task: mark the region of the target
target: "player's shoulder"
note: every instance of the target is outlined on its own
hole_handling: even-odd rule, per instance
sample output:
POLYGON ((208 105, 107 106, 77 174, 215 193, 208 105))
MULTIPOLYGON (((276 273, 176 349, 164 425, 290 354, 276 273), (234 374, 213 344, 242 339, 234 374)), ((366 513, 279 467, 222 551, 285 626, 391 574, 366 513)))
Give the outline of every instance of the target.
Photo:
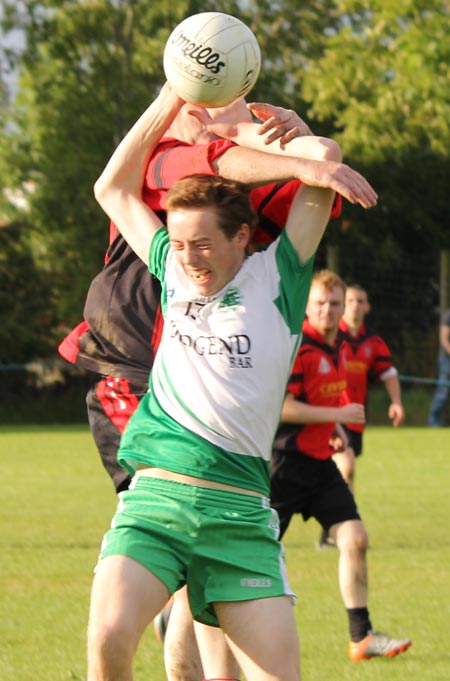
POLYGON ((334 351, 328 344, 304 332, 298 354, 304 361, 313 362, 318 362, 323 355, 332 355, 334 351))
POLYGON ((314 349, 313 339, 306 333, 303 332, 302 336, 301 343, 298 353, 300 355, 304 355, 309 353, 313 351, 314 349))
POLYGON ((380 343, 385 344, 385 342, 379 331, 374 327, 369 325, 364 327, 364 333, 361 338, 362 341, 367 340, 371 341, 375 343, 380 343))
POLYGON ((349 332, 344 332, 344 335, 348 341, 357 344, 362 344, 368 341, 374 340, 379 338, 382 339, 379 333, 374 327, 369 324, 363 323, 360 327, 356 336, 354 336, 349 332))

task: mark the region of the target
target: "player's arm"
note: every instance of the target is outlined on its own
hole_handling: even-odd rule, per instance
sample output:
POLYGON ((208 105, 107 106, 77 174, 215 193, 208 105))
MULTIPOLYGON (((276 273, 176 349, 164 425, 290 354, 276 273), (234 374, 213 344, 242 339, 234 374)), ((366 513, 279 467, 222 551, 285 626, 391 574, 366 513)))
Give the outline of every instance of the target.
MULTIPOLYGON (((304 209, 311 199, 322 208, 329 205, 326 211, 326 221, 328 221, 332 201, 336 191, 353 203, 359 203, 366 208, 376 205, 377 195, 367 181, 358 173, 342 163, 339 145, 333 140, 300 133, 303 121, 295 112, 266 104, 254 104, 253 107, 265 107, 266 122, 262 125, 244 120, 236 124, 234 133, 222 128, 222 135, 237 142, 240 146, 229 149, 218 161, 219 174, 230 173, 229 164, 249 170, 249 164, 252 173, 271 172, 273 177, 258 178, 260 183, 296 179, 311 187, 334 190, 326 192, 306 192, 304 196, 299 198, 299 207, 295 210, 293 217, 304 209), (251 149, 272 155, 272 158, 251 155, 251 149), (276 138, 280 138, 280 144, 272 143, 276 138), (243 154, 246 159, 245 164, 241 161, 243 154), (283 139, 289 143, 282 143, 283 139)), ((302 234, 305 227, 302 221, 302 234)), ((317 207, 314 211, 318 217, 317 207)))
POLYGON ((167 83, 162 89, 159 95, 133 126, 116 149, 101 175, 95 184, 94 191, 97 201, 115 224, 131 247, 142 260, 147 264, 150 245, 153 236, 162 224, 155 214, 142 200, 142 187, 149 159, 156 145, 184 103, 172 90, 167 83))
MULTIPOLYGON (((183 146, 174 146, 165 149, 152 158, 147 177, 147 185, 149 189, 157 182, 159 190, 165 189, 189 172, 212 172, 226 178, 243 182, 252 187, 273 183, 299 179, 301 169, 299 160, 295 154, 313 157, 317 160, 340 160, 339 146, 332 140, 326 138, 308 137, 296 138, 289 142, 289 153, 281 149, 279 144, 266 144, 259 134, 259 130, 262 126, 253 122, 243 100, 239 100, 232 105, 219 110, 207 110, 196 107, 184 108, 167 134, 187 143, 183 146), (228 146, 221 153, 213 152, 211 144, 204 142, 206 130, 218 137, 237 139, 248 146, 228 146), (245 135, 236 132, 242 125, 246 131, 245 135), (304 145, 300 149, 295 145, 304 145), (310 145, 309 151, 305 145, 310 145)), ((279 121, 280 126, 287 126, 287 135, 298 134, 297 118, 292 118, 290 112, 286 112, 290 121, 286 124, 283 117, 273 116, 268 130, 276 130, 279 121)), ((267 104, 268 110, 287 111, 267 104)), ((280 127, 280 134, 284 135, 285 127, 280 127)))
POLYGON ((295 138, 306 136, 313 136, 313 133, 307 124, 294 110, 276 106, 265 103, 254 102, 247 104, 247 108, 255 117, 261 121, 258 130, 258 134, 264 137, 264 144, 268 145, 278 140, 280 145, 283 146, 295 138))
POLYGON ((355 403, 351 403, 340 407, 317 406, 308 404, 296 399, 292 393, 288 393, 282 406, 281 419, 283 423, 301 424, 322 423, 365 423, 365 410, 363 405, 355 403))
POLYGON ((405 415, 401 397, 401 388, 396 369, 393 366, 394 371, 389 371, 380 377, 383 382, 391 400, 391 403, 388 412, 389 417, 392 421, 393 425, 396 427, 403 423, 405 415))
MULTIPOLYGON (((339 148, 337 143, 331 139, 313 135, 308 127, 295 111, 286 109, 265 103, 257 103, 245 105, 263 119, 264 123, 255 123, 246 113, 244 100, 239 100, 231 106, 220 109, 190 109, 191 114, 201 122, 205 129, 219 137, 232 141, 241 148, 251 149, 262 152, 283 157, 293 157, 326 160, 329 156, 329 149, 339 148)), ((268 178, 268 181, 276 181, 280 178, 268 178)), ((296 179, 294 176, 281 179, 296 179)), ((223 168, 219 173, 223 175, 223 168)))
POLYGON ((348 446, 348 438, 346 433, 344 429, 340 423, 336 423, 329 443, 331 448, 337 453, 343 452, 348 446))
POLYGON ((440 343, 443 349, 450 355, 450 326, 447 324, 441 324, 440 329, 440 343))
POLYGON ((376 205, 377 195, 365 178, 345 164, 335 161, 317 161, 305 159, 297 159, 298 165, 298 178, 302 181, 290 209, 285 229, 302 263, 310 259, 317 249, 328 222, 335 192, 339 193, 352 203, 359 203, 366 208, 376 205))

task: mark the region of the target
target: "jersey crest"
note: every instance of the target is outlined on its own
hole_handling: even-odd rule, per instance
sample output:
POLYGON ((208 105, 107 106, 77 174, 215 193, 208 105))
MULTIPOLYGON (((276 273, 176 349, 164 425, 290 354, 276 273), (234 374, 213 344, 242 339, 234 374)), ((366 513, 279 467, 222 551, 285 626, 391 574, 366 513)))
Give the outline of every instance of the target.
POLYGON ((318 373, 322 374, 326 374, 331 372, 331 367, 329 363, 325 357, 321 357, 318 368, 318 373))
POLYGON ((242 296, 240 290, 236 287, 230 287, 225 294, 219 304, 220 309, 225 307, 232 308, 238 307, 242 301, 242 296))

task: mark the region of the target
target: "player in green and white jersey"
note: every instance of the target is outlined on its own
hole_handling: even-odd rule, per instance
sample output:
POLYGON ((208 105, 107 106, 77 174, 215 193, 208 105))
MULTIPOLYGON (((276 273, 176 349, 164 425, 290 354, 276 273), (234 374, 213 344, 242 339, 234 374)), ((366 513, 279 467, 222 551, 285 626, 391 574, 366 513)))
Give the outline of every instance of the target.
POLYGON ((300 179, 303 183, 294 199, 283 235, 265 252, 246 257, 255 218, 244 185, 214 177, 197 176, 179 181, 169 192, 167 231, 141 199, 142 178, 153 148, 184 102, 167 85, 122 141, 94 187, 98 201, 139 256, 161 280, 163 291, 164 333, 151 378, 150 389, 126 429, 118 459, 135 476, 129 490, 122 493, 111 530, 106 534, 93 585, 89 629, 89 681, 131 679, 132 659, 144 629, 176 589, 187 583, 191 608, 196 620, 221 626, 247 679, 296 681, 300 678, 298 643, 281 546, 277 539, 278 518, 269 506, 268 460, 293 357, 297 350, 312 271, 312 259, 327 223, 335 192, 368 208, 376 203, 376 195, 362 176, 340 163, 340 147, 331 145, 329 162, 282 157, 287 179, 300 179))

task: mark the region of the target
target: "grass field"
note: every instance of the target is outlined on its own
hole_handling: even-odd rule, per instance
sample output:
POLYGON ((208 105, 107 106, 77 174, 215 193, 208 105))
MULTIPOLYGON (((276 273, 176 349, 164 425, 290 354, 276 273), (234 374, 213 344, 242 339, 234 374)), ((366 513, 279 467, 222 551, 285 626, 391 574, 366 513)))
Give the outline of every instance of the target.
MULTIPOLYGON (((347 623, 337 586, 337 556, 334 550, 318 552, 313 546, 319 529, 313 520, 304 525, 297 517, 285 537, 290 580, 299 597, 296 613, 302 645, 303 681, 448 681, 450 677, 450 429, 405 428, 401 430, 369 427, 365 437, 365 453, 357 468, 356 497, 370 534, 371 548, 369 553, 370 607, 374 627, 401 636, 410 636, 415 644, 406 654, 390 660, 376 660, 353 664, 346 659, 347 623)), ((61 681, 85 679, 85 633, 92 571, 103 532, 107 528, 116 504, 113 488, 100 464, 87 427, 31 427, 0 427, 0 449, 3 484, 0 520, 0 678, 4 681, 61 681)), ((164 681, 161 647, 149 629, 142 642, 136 661, 135 674, 136 681, 164 681)))

